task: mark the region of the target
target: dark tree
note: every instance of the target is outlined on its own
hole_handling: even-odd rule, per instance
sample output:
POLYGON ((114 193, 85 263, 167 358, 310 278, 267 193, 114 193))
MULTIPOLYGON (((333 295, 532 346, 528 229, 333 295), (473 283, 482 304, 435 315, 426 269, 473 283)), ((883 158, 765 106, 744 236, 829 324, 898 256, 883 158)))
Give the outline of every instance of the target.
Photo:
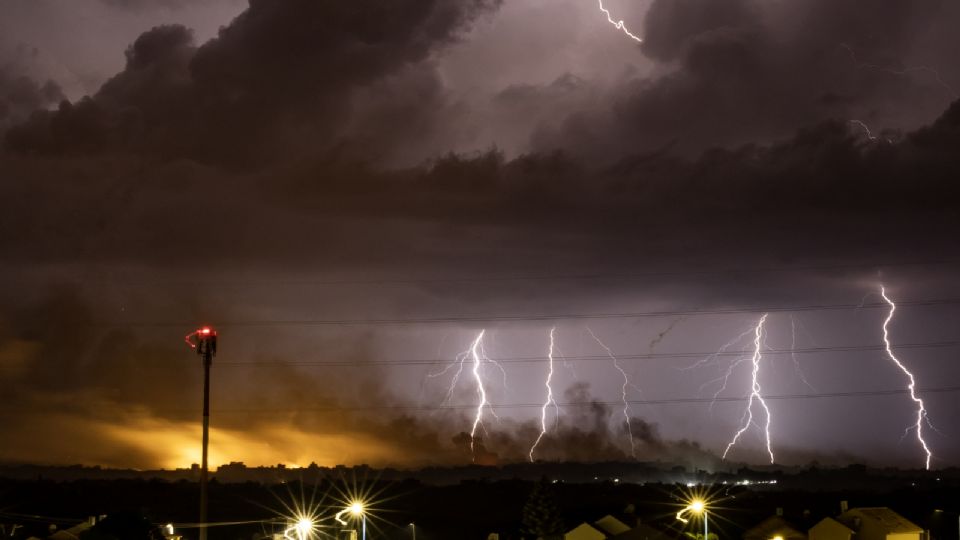
POLYGON ((523 509, 522 524, 524 533, 543 540, 561 539, 564 532, 564 525, 550 485, 544 476, 534 487, 523 509))

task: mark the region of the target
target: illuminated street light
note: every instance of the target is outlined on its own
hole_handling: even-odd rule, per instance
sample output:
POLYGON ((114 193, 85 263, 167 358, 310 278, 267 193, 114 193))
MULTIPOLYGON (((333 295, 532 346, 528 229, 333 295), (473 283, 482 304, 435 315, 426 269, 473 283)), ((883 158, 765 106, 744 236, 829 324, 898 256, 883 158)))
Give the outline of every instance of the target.
POLYGON ((366 540, 367 519, 365 506, 363 502, 355 501, 334 516, 335 520, 344 525, 348 522, 341 518, 344 514, 349 513, 355 518, 361 519, 362 527, 361 540, 366 540))
MULTIPOLYGON (((689 522, 689 520, 683 517, 683 514, 688 512, 693 514, 702 515, 704 526, 704 540, 709 540, 708 531, 708 514, 705 502, 701 499, 694 499, 684 508, 677 512, 676 519, 677 519, 685 524, 689 522)), ((781 538, 773 540, 783 540, 781 538)))
POLYGON ((287 528, 284 532, 284 538, 288 540, 308 540, 312 538, 315 526, 315 522, 311 519, 307 517, 302 517, 291 527, 287 528), (291 533, 295 533, 296 537, 291 536, 291 533))

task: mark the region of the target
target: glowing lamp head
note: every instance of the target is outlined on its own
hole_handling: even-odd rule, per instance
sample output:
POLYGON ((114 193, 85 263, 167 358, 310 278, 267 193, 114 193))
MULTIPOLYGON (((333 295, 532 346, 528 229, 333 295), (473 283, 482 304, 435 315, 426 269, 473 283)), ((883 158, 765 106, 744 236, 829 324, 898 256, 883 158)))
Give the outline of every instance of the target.
POLYGON ((308 518, 302 518, 297 521, 296 527, 298 532, 305 535, 309 533, 313 530, 314 524, 312 520, 308 518))
MULTIPOLYGON (((692 501, 689 506, 689 509, 693 512, 699 514, 705 511, 705 505, 704 501, 698 499, 692 501)), ((782 538, 778 539, 773 540, 782 540, 782 538)))
POLYGON ((783 537, 778 535, 778 536, 773 537, 773 539, 771 540, 784 540, 783 537))
POLYGON ((215 333, 212 328, 208 326, 203 326, 205 327, 200 328, 198 332, 201 336, 207 336, 211 335, 215 333))
POLYGON ((359 516, 363 514, 365 509, 363 504, 359 502, 354 502, 348 508, 351 514, 355 516, 359 516))

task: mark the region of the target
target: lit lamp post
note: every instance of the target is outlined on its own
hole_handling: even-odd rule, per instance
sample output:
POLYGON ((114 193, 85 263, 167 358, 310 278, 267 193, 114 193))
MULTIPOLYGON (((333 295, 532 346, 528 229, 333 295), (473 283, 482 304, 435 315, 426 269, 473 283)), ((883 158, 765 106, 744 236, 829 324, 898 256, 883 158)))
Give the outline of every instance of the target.
POLYGON ((366 512, 365 505, 361 502, 353 502, 347 507, 339 512, 334 516, 335 520, 344 525, 348 523, 342 518, 343 514, 349 513, 356 519, 361 519, 361 540, 366 540, 366 531, 367 527, 366 512))
POLYGON ((202 440, 201 485, 200 522, 199 540, 207 540, 208 478, 209 411, 210 368, 217 349, 217 332, 209 326, 205 326, 186 336, 186 342, 202 357, 204 370, 203 407, 202 440))
POLYGON ((367 523, 365 509, 363 504, 359 502, 353 502, 349 508, 351 514, 356 518, 360 518, 362 523, 361 540, 366 540, 366 535, 367 523))
POLYGON ((300 519, 292 526, 284 531, 284 538, 288 540, 308 540, 313 538, 313 532, 315 525, 314 520, 305 517, 300 519), (291 533, 296 533, 296 538, 290 535, 291 533))
POLYGON ((704 540, 709 540, 708 531, 708 519, 706 506, 703 500, 697 499, 693 499, 689 505, 682 509, 676 514, 676 518, 686 524, 690 521, 682 516, 683 514, 688 512, 693 514, 702 515, 704 527, 704 540))

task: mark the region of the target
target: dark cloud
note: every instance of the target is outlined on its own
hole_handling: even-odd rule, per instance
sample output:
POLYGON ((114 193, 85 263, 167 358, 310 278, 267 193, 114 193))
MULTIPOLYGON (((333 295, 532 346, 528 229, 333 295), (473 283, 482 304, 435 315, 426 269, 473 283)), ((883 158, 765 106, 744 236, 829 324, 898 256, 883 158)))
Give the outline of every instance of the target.
POLYGON ((666 72, 660 76, 637 76, 613 91, 606 106, 570 117, 569 123, 540 136, 536 146, 542 150, 560 146, 585 155, 609 159, 672 144, 674 150, 696 154, 712 146, 732 146, 759 141, 767 142, 787 136, 799 127, 823 121, 857 118, 876 126, 912 129, 934 119, 949 101, 958 97, 947 82, 960 76, 949 62, 937 69, 927 62, 941 47, 918 43, 921 29, 946 15, 948 3, 889 2, 881 6, 866 6, 853 2, 806 1, 785 6, 737 0, 711 1, 654 2, 645 20, 643 52, 663 65, 666 72))
POLYGON ((0 136, 11 126, 21 124, 35 111, 42 110, 57 103, 64 98, 59 86, 53 81, 39 83, 28 76, 19 72, 14 64, 0 65, 0 136))
MULTIPOLYGON (((128 151, 166 156, 190 157, 231 166, 244 165, 289 150, 291 146, 313 150, 338 142, 338 131, 351 117, 353 93, 426 59, 434 49, 454 40, 475 17, 496 5, 494 1, 480 0, 468 2, 435 1, 385 5, 376 3, 326 4, 306 1, 277 3, 256 0, 214 39, 195 49, 186 30, 180 27, 158 27, 142 35, 128 50, 126 69, 105 84, 98 93, 73 105, 64 105, 56 113, 42 114, 7 136, 7 146, 21 153, 51 154, 128 151)), ((419 104, 420 112, 430 111, 429 105, 419 104)))

